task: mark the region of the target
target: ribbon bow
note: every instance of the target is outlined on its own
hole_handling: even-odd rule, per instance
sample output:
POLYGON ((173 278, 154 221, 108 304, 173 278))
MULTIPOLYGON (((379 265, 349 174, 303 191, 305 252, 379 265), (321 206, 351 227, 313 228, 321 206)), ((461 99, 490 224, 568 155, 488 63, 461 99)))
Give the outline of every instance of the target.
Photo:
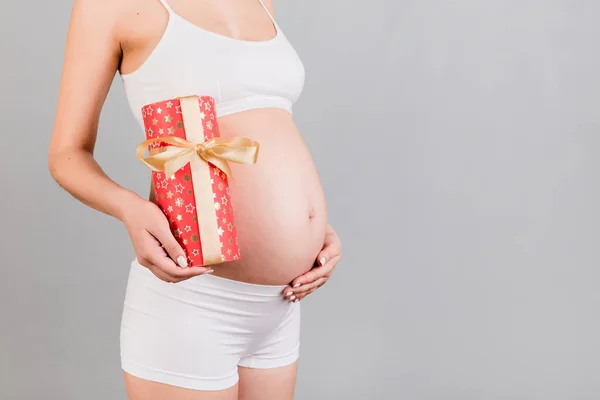
POLYGON ((246 164, 255 164, 258 156, 259 143, 248 138, 240 137, 235 137, 228 139, 217 137, 201 142, 192 141, 178 137, 160 137, 146 140, 140 143, 136 150, 136 157, 154 171, 164 171, 167 177, 171 177, 174 173, 189 162, 196 156, 216 166, 230 178, 232 174, 227 161, 246 164), (156 142, 161 142, 169 145, 150 150, 148 157, 144 157, 145 152, 149 145, 156 142))

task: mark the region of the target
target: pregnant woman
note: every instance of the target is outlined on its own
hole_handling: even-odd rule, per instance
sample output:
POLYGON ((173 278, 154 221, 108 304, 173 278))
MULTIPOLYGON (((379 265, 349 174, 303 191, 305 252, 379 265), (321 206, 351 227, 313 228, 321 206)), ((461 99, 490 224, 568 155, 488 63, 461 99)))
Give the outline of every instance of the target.
POLYGON ((123 222, 131 239, 136 256, 130 267, 121 326, 121 361, 130 400, 210 400, 215 399, 278 400, 293 399, 299 350, 300 301, 325 283, 342 255, 339 239, 328 223, 323 192, 309 152, 292 119, 292 104, 299 98, 304 82, 304 66, 273 17, 272 0, 76 0, 71 15, 56 118, 49 153, 49 168, 55 180, 80 201, 123 222), (142 127, 141 106, 193 93, 214 98, 222 138, 242 136, 261 142, 260 155, 256 165, 230 164, 233 176, 230 189, 242 259, 206 267, 188 265, 183 251, 171 232, 167 218, 155 203, 152 193, 147 200, 107 178, 93 157, 100 112, 116 72, 121 76, 130 107, 142 127))

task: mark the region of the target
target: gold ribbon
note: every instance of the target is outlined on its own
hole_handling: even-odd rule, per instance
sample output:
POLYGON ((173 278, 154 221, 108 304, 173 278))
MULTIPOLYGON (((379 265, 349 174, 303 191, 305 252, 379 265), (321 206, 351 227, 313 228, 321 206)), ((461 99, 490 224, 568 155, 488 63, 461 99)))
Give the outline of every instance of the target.
POLYGON ((192 141, 178 137, 163 137, 146 140, 140 143, 136 150, 136 156, 153 171, 164 171, 167 177, 171 177, 174 173, 197 156, 219 168, 231 179, 231 172, 227 161, 248 164, 254 164, 257 159, 259 146, 258 142, 242 137, 235 137, 228 139, 217 137, 204 142, 192 141), (156 142, 162 142, 170 145, 151 150, 149 158, 143 156, 149 145, 156 142))
POLYGON ((259 143, 248 138, 236 137, 225 139, 218 137, 205 141, 201 114, 198 103, 198 96, 179 97, 187 140, 179 137, 164 137, 149 139, 140 143, 136 150, 136 156, 153 171, 164 171, 167 177, 171 177, 178 170, 189 162, 190 166, 194 191, 204 265, 222 263, 221 249, 216 212, 214 204, 210 172, 208 163, 213 164, 231 178, 231 172, 227 161, 248 164, 255 164, 258 156, 259 143), (149 145, 156 142, 166 143, 166 146, 150 150, 148 157, 144 157, 145 152, 149 145))

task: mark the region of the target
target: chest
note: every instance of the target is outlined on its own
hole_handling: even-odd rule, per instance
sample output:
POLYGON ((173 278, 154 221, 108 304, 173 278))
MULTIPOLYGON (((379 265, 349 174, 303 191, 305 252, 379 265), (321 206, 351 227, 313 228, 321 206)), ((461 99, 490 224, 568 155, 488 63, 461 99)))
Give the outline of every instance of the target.
POLYGON ((215 97, 218 104, 237 103, 236 107, 250 99, 258 106, 263 98, 266 103, 278 98, 284 99, 286 104, 293 103, 299 96, 303 88, 305 77, 304 65, 293 47, 274 20, 269 21, 270 26, 274 31, 269 38, 261 40, 247 40, 230 37, 201 27, 170 10, 166 26, 156 44, 139 67, 131 73, 121 73, 134 110, 142 102, 156 101, 173 95, 178 96, 201 93, 215 97))

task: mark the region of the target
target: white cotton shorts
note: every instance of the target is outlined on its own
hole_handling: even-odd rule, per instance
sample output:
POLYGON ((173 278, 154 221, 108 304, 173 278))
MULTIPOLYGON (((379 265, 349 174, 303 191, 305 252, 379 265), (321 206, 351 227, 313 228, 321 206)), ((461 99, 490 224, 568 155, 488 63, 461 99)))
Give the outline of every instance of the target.
POLYGON ((124 304, 120 336, 121 365, 124 371, 143 379, 196 390, 221 390, 235 385, 238 380, 237 366, 253 368, 277 368, 293 363, 299 357, 300 304, 285 300, 282 292, 285 286, 278 286, 251 284, 205 274, 177 283, 163 282, 134 259, 130 270, 124 304))

